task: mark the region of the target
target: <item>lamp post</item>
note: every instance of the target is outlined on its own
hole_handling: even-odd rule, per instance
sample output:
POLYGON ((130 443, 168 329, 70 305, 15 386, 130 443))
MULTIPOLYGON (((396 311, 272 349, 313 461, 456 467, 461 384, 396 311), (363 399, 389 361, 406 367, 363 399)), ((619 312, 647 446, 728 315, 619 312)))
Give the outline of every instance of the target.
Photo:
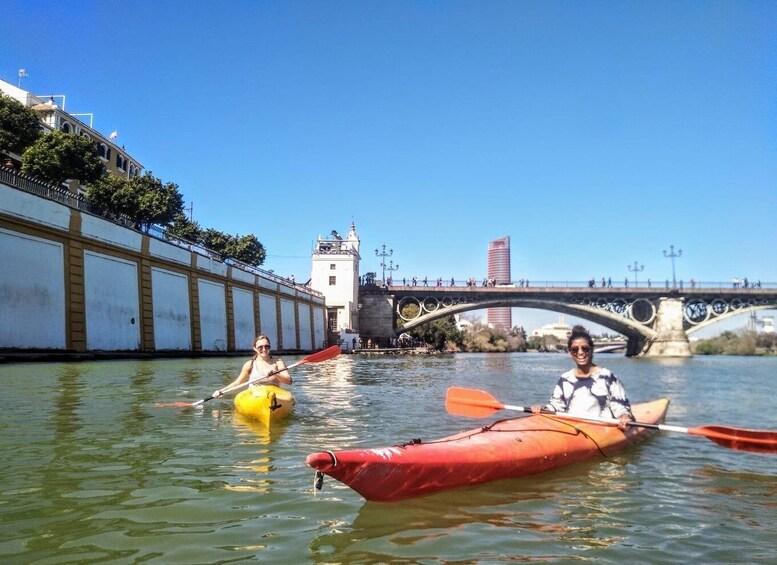
POLYGON ((670 253, 663 249, 664 256, 671 258, 672 262, 672 275, 673 287, 676 287, 675 263, 674 258, 682 256, 682 250, 678 250, 676 254, 673 245, 670 245, 670 253))
POLYGON ((386 266, 385 259, 393 255, 393 249, 389 249, 387 253, 386 249, 386 245, 384 243, 382 246, 382 251, 376 249, 375 252, 376 256, 383 258, 380 264, 382 268, 382 281, 385 286, 385 276, 386 266))
POLYGON ((399 269, 399 265, 398 264, 394 265, 392 260, 389 261, 389 266, 384 268, 386 269, 385 270, 389 271, 389 278, 393 278, 392 272, 399 269))
POLYGON ((627 264, 627 268, 629 271, 634 273, 634 286, 637 287, 638 285, 637 273, 643 271, 644 269, 644 265, 638 266, 638 264, 636 260, 635 259, 634 265, 633 267, 628 265, 627 264))

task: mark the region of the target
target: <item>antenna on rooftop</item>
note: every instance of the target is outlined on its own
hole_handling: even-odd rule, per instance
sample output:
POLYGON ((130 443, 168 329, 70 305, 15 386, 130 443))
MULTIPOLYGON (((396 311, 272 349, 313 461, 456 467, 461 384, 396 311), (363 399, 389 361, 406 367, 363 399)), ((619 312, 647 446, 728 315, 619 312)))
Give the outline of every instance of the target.
POLYGON ((22 78, 25 78, 29 77, 29 76, 24 68, 20 68, 18 71, 18 76, 19 78, 18 83, 18 87, 21 87, 21 82, 22 78))

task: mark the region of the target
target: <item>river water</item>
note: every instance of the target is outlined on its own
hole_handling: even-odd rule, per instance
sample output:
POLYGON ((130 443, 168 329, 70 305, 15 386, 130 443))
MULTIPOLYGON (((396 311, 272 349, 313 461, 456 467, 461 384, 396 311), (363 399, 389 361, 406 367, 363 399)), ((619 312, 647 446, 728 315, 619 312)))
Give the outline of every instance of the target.
MULTIPOLYGON (((509 405, 545 403, 559 374, 572 365, 562 354, 460 354, 436 356, 341 356, 325 363, 301 365, 294 373, 295 414, 271 432, 239 416, 229 400, 211 400, 198 409, 159 408, 154 403, 201 399, 237 375, 242 358, 115 361, 0 365, 0 429, 3 438, 0 483, 0 562, 5 563, 432 563, 496 563, 512 561, 626 563, 774 563, 777 558, 777 457, 725 449, 701 437, 667 432, 615 457, 587 462, 536 477, 503 481, 395 503, 372 503, 327 476, 320 492, 313 490, 314 472, 303 464, 307 453, 327 449, 392 445, 418 438, 429 440, 518 414, 503 412, 483 421, 451 416, 444 409, 444 393, 450 385, 481 387, 509 405)), ((777 374, 776 358, 708 357, 667 361, 629 359, 609 353, 596 359, 621 377, 633 402, 668 396, 672 400, 666 423, 682 426, 713 424, 777 430, 773 391, 777 374)))

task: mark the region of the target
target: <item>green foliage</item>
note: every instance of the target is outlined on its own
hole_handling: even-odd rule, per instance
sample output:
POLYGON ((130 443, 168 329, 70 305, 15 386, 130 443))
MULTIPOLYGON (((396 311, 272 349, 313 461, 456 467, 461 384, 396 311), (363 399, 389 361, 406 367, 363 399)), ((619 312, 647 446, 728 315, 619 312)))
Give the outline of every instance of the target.
POLYGON ((212 228, 208 228, 201 233, 201 243, 206 247, 221 254, 223 257, 227 257, 227 248, 229 244, 230 235, 212 228))
POLYGON ((527 351, 527 343, 524 329, 520 327, 505 328, 499 327, 491 327, 480 322, 471 324, 463 333, 463 350, 471 352, 502 352, 527 351))
POLYGON ((171 222, 179 215, 183 215, 183 197, 174 183, 165 184, 149 172, 141 176, 126 180, 113 175, 106 175, 101 177, 87 187, 86 196, 90 203, 98 207, 105 213, 116 216, 126 215, 146 231, 154 224, 166 225, 171 222))
POLYGON ((444 351, 448 349, 457 349, 462 343, 462 337, 461 333, 457 328, 454 320, 451 315, 446 317, 437 319, 422 325, 410 331, 410 335, 419 339, 425 343, 431 348, 440 351, 444 351))
POLYGON ((565 345, 563 341, 556 337, 551 335, 546 335, 542 336, 532 336, 528 341, 528 349, 543 352, 565 351, 565 345))
POLYGON ((230 244, 227 249, 227 255, 249 265, 258 266, 264 263, 266 256, 266 252, 264 247, 254 235, 250 234, 245 236, 237 236, 231 239, 230 244))
POLYGON ((146 231, 154 224, 166 225, 183 213, 183 198, 175 183, 164 183, 149 172, 141 176, 137 176, 127 180, 111 175, 105 175, 98 179, 87 187, 87 197, 90 203, 97 206, 105 213, 113 215, 126 215, 139 225, 146 231))
POLYGON ((133 193, 136 199, 137 209, 132 218, 147 231, 153 224, 166 225, 172 222, 177 215, 183 213, 183 197, 178 189, 178 185, 174 183, 163 183, 149 171, 143 175, 133 177, 127 181, 128 187, 133 193))
POLYGON ((221 254, 223 258, 231 257, 249 265, 256 266, 262 265, 266 257, 266 252, 263 246, 254 235, 239 236, 233 236, 214 229, 209 228, 202 232, 201 242, 205 246, 221 254))
POLYGON ((16 100, 0 92, 0 152, 5 153, 11 152, 21 154, 41 137, 42 132, 38 118, 34 112, 16 100))
POLYGON ((22 158, 22 172, 58 186, 67 179, 77 179, 85 184, 94 182, 100 178, 104 170, 103 164, 99 158, 94 143, 85 137, 73 134, 55 131, 44 135, 24 151, 22 158))
POLYGON ((718 336, 709 339, 697 341, 692 344, 693 352, 700 355, 777 355, 777 334, 757 334, 751 331, 744 331, 737 333, 730 331, 726 331, 718 336))
POLYGON ((175 216, 171 224, 167 229, 167 234, 170 236, 196 243, 200 242, 202 238, 202 229, 198 223, 189 219, 183 212, 181 212, 175 216))
POLYGON ((98 179, 87 186, 86 196, 88 201, 91 206, 95 207, 104 214, 117 216, 121 214, 125 214, 131 217, 134 214, 136 207, 131 204, 133 197, 131 190, 129 190, 126 180, 116 176, 106 173, 98 179))
POLYGON ((693 348, 695 354, 702 355, 719 355, 723 353, 723 348, 722 344, 717 342, 714 340, 705 340, 696 343, 693 348))

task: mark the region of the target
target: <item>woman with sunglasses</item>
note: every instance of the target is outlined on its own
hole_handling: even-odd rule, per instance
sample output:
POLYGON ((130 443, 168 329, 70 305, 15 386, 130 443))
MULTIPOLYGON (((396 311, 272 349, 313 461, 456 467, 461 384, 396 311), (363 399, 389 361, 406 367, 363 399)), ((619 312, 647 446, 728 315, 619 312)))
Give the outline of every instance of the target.
POLYGON ((249 380, 257 384, 268 385, 292 384, 292 378, 286 367, 285 363, 281 358, 275 359, 270 356, 271 347, 269 338, 262 334, 255 339, 254 346, 255 355, 244 364, 239 375, 232 383, 214 392, 212 396, 216 399, 222 395, 222 391, 244 383, 249 380), (275 373, 268 376, 271 372, 275 373))
POLYGON ((593 339, 584 327, 576 325, 572 329, 567 345, 568 352, 576 364, 575 368, 562 374, 557 383, 548 404, 543 407, 536 405, 530 407, 533 413, 540 414, 543 410, 553 412, 563 412, 573 415, 613 418, 618 419, 618 428, 625 430, 628 426, 628 422, 634 420, 629 402, 624 388, 615 375, 609 370, 593 363, 593 339))

